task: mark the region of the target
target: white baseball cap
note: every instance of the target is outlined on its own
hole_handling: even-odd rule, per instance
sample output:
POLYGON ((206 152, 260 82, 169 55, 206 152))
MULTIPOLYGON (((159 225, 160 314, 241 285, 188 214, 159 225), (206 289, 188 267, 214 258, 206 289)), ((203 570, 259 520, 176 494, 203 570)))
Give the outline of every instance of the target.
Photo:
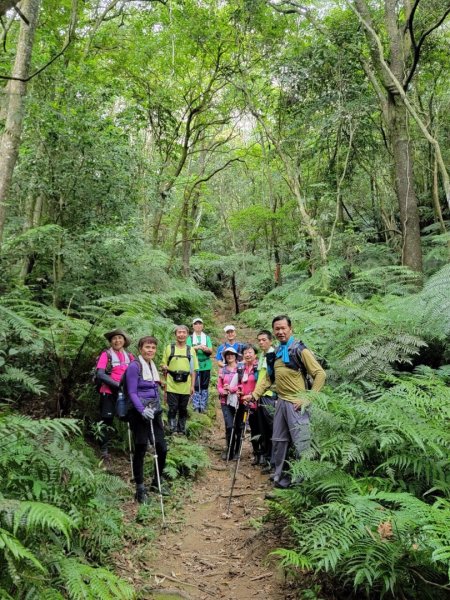
POLYGON ((203 323, 203 320, 199 317, 195 318, 194 318, 192 322, 192 324, 194 324, 198 322, 203 323))
POLYGON ((233 331, 235 331, 236 328, 232 325, 226 325, 224 328, 224 332, 233 331))

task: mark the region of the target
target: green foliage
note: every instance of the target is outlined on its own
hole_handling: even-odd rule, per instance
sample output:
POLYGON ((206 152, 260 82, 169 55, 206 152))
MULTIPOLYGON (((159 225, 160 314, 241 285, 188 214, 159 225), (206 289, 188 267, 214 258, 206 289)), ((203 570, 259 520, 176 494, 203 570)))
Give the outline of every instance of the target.
POLYGON ((446 266, 428 280, 421 291, 411 294, 411 286, 416 279, 416 275, 403 268, 380 268, 343 279, 342 263, 338 263, 327 267, 325 276, 322 270, 309 279, 299 285, 288 284, 269 293, 257 311, 249 310, 244 313, 244 318, 251 324, 257 327, 266 326, 275 314, 288 313, 294 322, 294 330, 302 332, 302 340, 320 356, 325 356, 331 377, 340 380, 380 381, 388 373, 392 373, 401 365, 410 365, 427 346, 435 340, 444 342, 442 349, 444 354, 439 357, 441 364, 446 361, 445 342, 448 338, 447 307, 450 294, 450 270, 446 266), (381 283, 376 287, 377 295, 369 296, 374 289, 374 280, 383 280, 385 294, 379 296, 381 283), (322 286, 324 276, 331 286, 325 291, 322 286), (344 293, 339 293, 332 288, 339 286, 344 293))
POLYGON ((0 416, 0 566, 0 595, 4 597, 69 598, 76 600, 88 598, 121 599, 135 597, 131 586, 95 562, 106 560, 110 552, 119 548, 122 536, 122 516, 119 510, 119 500, 127 487, 119 480, 100 471, 83 450, 85 445, 79 440, 76 445, 70 443, 69 437, 80 433, 77 423, 72 420, 35 420, 2 412, 0 416))
POLYGON ((182 436, 178 437, 173 436, 171 440, 165 468, 165 472, 169 478, 174 479, 180 476, 195 476, 197 472, 208 467, 209 461, 205 447, 182 436))
POLYGON ((450 391, 440 372, 422 368, 413 374, 388 378, 386 389, 370 390, 365 394, 329 390, 318 395, 313 404, 314 445, 309 457, 293 463, 293 475, 304 477, 303 483, 291 491, 280 493, 279 500, 272 504, 273 515, 284 518, 295 540, 295 549, 281 549, 276 552, 285 567, 313 570, 322 570, 335 574, 346 588, 353 588, 375 599, 380 595, 439 598, 439 592, 433 592, 432 584, 444 585, 450 571, 449 530, 444 524, 449 518, 450 478, 446 467, 450 448, 450 438, 447 425, 450 415, 450 391))

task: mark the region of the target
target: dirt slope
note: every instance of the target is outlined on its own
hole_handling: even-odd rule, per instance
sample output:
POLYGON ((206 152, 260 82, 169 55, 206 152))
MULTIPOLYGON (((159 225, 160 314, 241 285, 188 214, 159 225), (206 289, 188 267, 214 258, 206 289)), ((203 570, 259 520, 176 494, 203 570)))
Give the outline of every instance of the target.
MULTIPOLYGON (((273 560, 268 559, 268 553, 278 544, 268 528, 258 529, 250 524, 250 519, 260 518, 266 511, 264 504, 264 494, 270 487, 266 476, 261 475, 259 468, 249 465, 252 457, 248 433, 244 448, 231 505, 231 517, 227 517, 226 510, 232 476, 236 462, 231 462, 228 466, 219 458, 223 447, 223 431, 221 427, 212 433, 209 452, 212 466, 194 485, 192 497, 186 501, 184 510, 185 524, 180 532, 161 533, 155 544, 155 555, 148 563, 148 568, 154 573, 155 589, 183 592, 181 597, 196 599, 220 598, 226 600, 247 600, 259 597, 274 600, 285 598, 279 576, 274 569, 273 560)), ((218 424, 222 415, 218 415, 218 424)), ((155 598, 161 597, 154 593, 155 598)))

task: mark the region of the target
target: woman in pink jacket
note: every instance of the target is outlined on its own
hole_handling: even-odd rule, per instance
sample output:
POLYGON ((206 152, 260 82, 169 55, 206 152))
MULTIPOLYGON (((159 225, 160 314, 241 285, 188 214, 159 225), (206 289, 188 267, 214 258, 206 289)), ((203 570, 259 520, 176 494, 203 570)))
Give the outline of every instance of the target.
MULTIPOLYGON (((253 449, 254 459, 252 464, 257 465, 262 463, 261 432, 256 412, 259 408, 255 402, 251 402, 252 394, 256 386, 258 375, 258 361, 256 355, 256 350, 253 345, 248 344, 243 347, 243 372, 241 384, 241 403, 248 407, 249 411, 249 416, 248 420, 251 431, 251 441, 253 449)), ((238 415, 237 419, 241 420, 238 415)))
POLYGON ((243 368, 238 364, 237 360, 239 356, 236 350, 232 347, 226 347, 222 354, 223 360, 225 364, 219 371, 217 386, 221 408, 224 420, 226 433, 227 447, 222 456, 223 460, 232 460, 238 447, 236 436, 232 434, 235 417, 239 407, 239 386, 242 375, 243 368))

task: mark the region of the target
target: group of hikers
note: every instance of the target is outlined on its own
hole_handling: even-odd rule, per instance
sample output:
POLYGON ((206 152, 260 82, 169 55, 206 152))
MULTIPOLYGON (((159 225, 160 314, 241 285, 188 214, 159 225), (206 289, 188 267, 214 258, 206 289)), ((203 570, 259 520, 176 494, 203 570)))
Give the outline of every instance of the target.
MULTIPOLYGON (((248 426, 253 450, 253 465, 259 465, 277 488, 287 488, 300 482, 291 479, 287 462, 289 447, 293 450, 294 457, 299 458, 310 446, 309 390, 320 391, 325 381, 325 372, 311 351, 300 341, 294 338, 291 320, 288 315, 279 315, 272 320, 272 331, 262 329, 257 336, 259 354, 254 344, 238 342, 235 325, 224 326, 225 340, 217 349, 215 359, 218 368, 217 389, 225 427, 226 443, 222 459, 228 461, 240 460, 243 437, 248 426)), ((101 418, 106 427, 102 428, 101 451, 104 464, 109 462, 109 430, 116 413, 128 422, 134 445, 132 460, 133 477, 136 485, 135 499, 140 503, 147 502, 148 492, 144 484, 144 460, 149 445, 154 449, 155 465, 150 491, 165 495, 169 493, 164 481, 164 471, 167 453, 161 397, 162 393, 167 404, 168 431, 172 434, 186 434, 189 401, 195 411, 205 412, 208 405, 210 380, 213 363, 213 346, 210 337, 205 334, 203 320, 198 317, 192 320, 192 334, 186 325, 179 325, 174 328, 175 341, 164 348, 160 369, 154 363, 158 342, 153 336, 144 336, 138 342, 138 358, 126 351, 132 340, 123 329, 115 329, 104 334, 110 346, 101 353, 96 364, 96 381, 99 389, 101 418)))

